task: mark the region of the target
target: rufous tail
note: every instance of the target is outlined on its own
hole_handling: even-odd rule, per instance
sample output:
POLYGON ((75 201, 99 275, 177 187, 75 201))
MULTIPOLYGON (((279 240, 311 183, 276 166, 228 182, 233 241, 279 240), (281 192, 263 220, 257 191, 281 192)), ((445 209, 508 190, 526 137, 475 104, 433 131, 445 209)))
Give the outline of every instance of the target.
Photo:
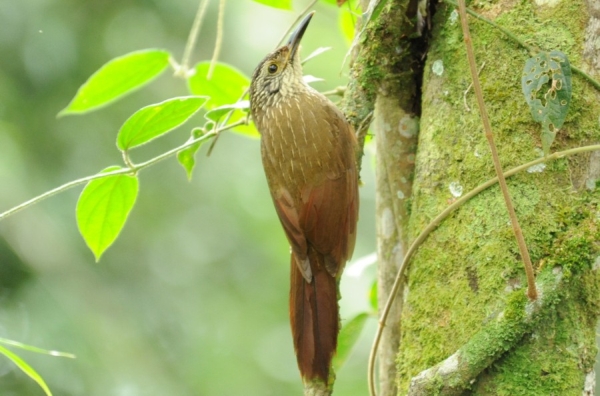
POLYGON ((324 263, 324 257, 309 247, 309 257, 312 273, 312 279, 309 283, 303 276, 296 263, 293 254, 291 263, 290 318, 295 351, 299 369, 304 382, 322 381, 327 387, 329 383, 332 359, 336 349, 339 329, 339 323, 337 281, 326 269, 324 263))

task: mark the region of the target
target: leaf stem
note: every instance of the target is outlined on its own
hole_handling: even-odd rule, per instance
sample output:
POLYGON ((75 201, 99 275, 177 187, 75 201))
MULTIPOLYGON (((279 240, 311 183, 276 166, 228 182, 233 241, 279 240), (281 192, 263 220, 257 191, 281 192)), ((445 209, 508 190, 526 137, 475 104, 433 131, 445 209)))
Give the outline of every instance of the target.
MULTIPOLYGON (((368 365, 368 379, 370 395, 375 396, 375 363, 377 352, 385 324, 393 303, 398 293, 402 277, 407 269, 411 259, 418 249, 441 222, 457 209, 477 195, 488 188, 498 183, 498 176, 483 183, 459 198, 445 209, 429 223, 417 237, 406 252, 396 276, 387 301, 382 311, 378 327, 370 353, 368 365)), ((542 157, 506 171, 503 175, 505 177, 510 177, 518 173, 522 172, 535 165, 556 160, 568 156, 591 151, 600 151, 600 144, 579 147, 559 152, 552 153, 546 157, 542 157)))
POLYGON ((0 213, 0 221, 45 199, 67 190, 73 187, 98 179, 111 176, 126 174, 136 173, 176 154, 180 151, 189 147, 196 143, 215 137, 219 133, 236 127, 245 124, 247 120, 244 119, 219 128, 197 138, 188 140, 183 144, 151 159, 136 165, 132 165, 118 170, 93 175, 74 180, 46 192, 20 204, 4 212, 0 213))
POLYGON ((464 0, 459 0, 459 11, 468 61, 473 82, 473 89, 477 98, 479 110, 486 136, 491 152, 496 173, 499 178, 499 183, 510 218, 513 229, 517 242, 527 277, 528 287, 528 298, 533 301, 537 299, 537 293, 533 268, 528 250, 510 195, 503 173, 498 153, 495 144, 491 126, 485 104, 482 90, 479 79, 475 57, 471 39, 464 0))

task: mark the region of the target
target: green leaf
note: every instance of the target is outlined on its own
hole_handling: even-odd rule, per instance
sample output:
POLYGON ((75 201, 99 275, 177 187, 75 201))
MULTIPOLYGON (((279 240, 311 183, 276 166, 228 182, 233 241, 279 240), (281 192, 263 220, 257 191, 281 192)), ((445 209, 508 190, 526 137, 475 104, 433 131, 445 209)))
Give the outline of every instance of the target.
POLYGON ((57 115, 60 116, 85 113, 100 108, 145 85, 162 73, 168 67, 170 54, 165 50, 150 49, 133 52, 114 59, 105 64, 97 71, 81 86, 69 105, 57 115))
MULTIPOLYGON (((178 152, 177 157, 178 161, 183 167, 186 172, 188 180, 191 181, 192 177, 192 173, 195 166, 195 155, 198 150, 205 141, 201 141, 196 143, 185 149, 178 152)), ((205 134, 205 130, 201 128, 194 128, 191 135, 190 140, 196 139, 205 134)))
POLYGON ((571 70, 567 56, 558 50, 550 52, 541 52, 526 61, 521 81, 523 94, 530 108, 533 119, 541 124, 542 128, 541 138, 543 151, 547 155, 558 131, 562 126, 566 118, 571 99, 572 90, 571 85, 571 70))
POLYGON ((351 11, 348 7, 345 7, 340 10, 339 17, 339 26, 343 36, 348 46, 351 45, 354 38, 355 31, 355 27, 357 18, 351 11))
POLYGON ((338 338, 337 352, 333 359, 333 366, 337 372, 343 365, 349 356, 352 349, 356 343, 360 335, 368 317, 368 313, 360 313, 346 323, 340 331, 338 338))
POLYGON ((262 4, 267 5, 271 7, 276 8, 288 10, 292 10, 292 0, 253 0, 256 2, 262 4))
POLYGON ((23 349, 32 352, 49 355, 59 357, 73 358, 77 357, 73 354, 51 350, 47 350, 33 346, 25 344, 15 341, 3 338, 0 338, 0 343, 2 343, 23 349))
POLYGON ((8 358, 21 370, 27 375, 35 381, 43 390, 47 396, 53 396, 49 388, 41 376, 28 364, 24 360, 14 353, 8 349, 0 345, 0 354, 2 354, 8 358))
POLYGON ((241 72, 233 67, 227 64, 216 62, 212 75, 209 80, 207 76, 210 66, 210 62, 199 62, 194 68, 195 73, 188 81, 190 91, 195 95, 208 96, 210 99, 205 107, 210 110, 225 105, 237 102, 245 91, 250 87, 250 79, 241 72))
MULTIPOLYGON (((250 86, 250 79, 241 72, 234 68, 226 64, 216 63, 211 79, 207 79, 210 62, 200 62, 195 67, 195 74, 188 81, 190 91, 197 95, 205 95, 211 97, 205 108, 212 110, 218 110, 218 113, 208 115, 209 119, 213 119, 219 115, 219 119, 233 109, 234 111, 228 122, 232 123, 246 117, 246 113, 236 108, 237 104, 246 102, 239 99, 250 86), (225 106, 232 106, 226 112, 219 108, 225 106)), ((256 138, 260 136, 254 125, 250 124, 234 128, 235 132, 251 138, 256 138)))
MULTIPOLYGON (((83 190, 77 203, 76 216, 79 230, 85 241, 94 254, 97 262, 108 247, 113 243, 121 231, 137 197, 139 185, 137 177, 123 174, 104 177, 90 181, 83 190)), ((107 173, 121 168, 114 166, 105 169, 100 173, 107 173)))
POLYGON ((372 285, 369 292, 369 300, 371 308, 373 308, 374 312, 377 312, 378 308, 378 284, 376 280, 375 280, 372 285))
POLYGON ((200 109, 207 101, 207 97, 195 96, 187 97, 176 97, 157 104, 147 106, 134 113, 122 126, 118 134, 117 141, 117 145, 120 150, 124 151, 144 144, 174 129, 184 123, 200 109))

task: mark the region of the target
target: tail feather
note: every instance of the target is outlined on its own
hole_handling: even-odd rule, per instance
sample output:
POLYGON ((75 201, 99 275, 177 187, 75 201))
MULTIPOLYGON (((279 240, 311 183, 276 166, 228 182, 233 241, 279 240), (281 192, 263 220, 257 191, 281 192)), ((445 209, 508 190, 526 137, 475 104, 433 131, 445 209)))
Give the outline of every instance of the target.
POLYGON ((310 283, 304 278, 296 263, 293 254, 291 262, 290 318, 294 344, 299 370, 305 382, 317 379, 329 384, 331 361, 336 349, 339 329, 339 323, 337 281, 326 269, 324 256, 309 247, 309 256, 312 272, 312 279, 310 283))

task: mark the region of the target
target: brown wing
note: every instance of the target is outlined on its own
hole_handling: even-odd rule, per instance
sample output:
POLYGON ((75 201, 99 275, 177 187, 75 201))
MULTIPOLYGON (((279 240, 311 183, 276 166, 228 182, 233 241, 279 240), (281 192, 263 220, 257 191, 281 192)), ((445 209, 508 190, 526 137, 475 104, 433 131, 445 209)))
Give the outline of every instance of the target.
POLYGON ((303 231, 300 227, 300 223, 298 213, 293 200, 288 190, 282 187, 277 191, 272 191, 272 196, 275 208, 288 240, 294 253, 293 257, 296 257, 296 263, 304 278, 310 283, 312 279, 312 273, 308 257, 308 248, 306 239, 303 231))
POLYGON ((263 163, 275 207, 295 257, 296 262, 305 279, 310 282, 313 274, 309 257, 310 246, 323 256, 327 270, 333 276, 339 275, 354 246, 358 208, 357 175, 355 161, 356 142, 352 129, 339 110, 325 98, 315 92, 314 100, 294 104, 296 110, 288 113, 288 117, 271 119, 269 128, 264 131, 261 143, 263 163))
POLYGON ((352 128, 337 109, 331 105, 325 108, 329 120, 335 120, 330 126, 335 137, 336 143, 329 151, 335 166, 325 171, 321 183, 312 186, 308 184, 302 191, 301 198, 302 204, 300 208, 300 226, 308 243, 318 252, 324 255, 327 271, 333 276, 340 275, 345 263, 353 251, 356 237, 356 224, 358 217, 358 197, 357 174, 355 162, 355 153, 356 141, 352 128))

